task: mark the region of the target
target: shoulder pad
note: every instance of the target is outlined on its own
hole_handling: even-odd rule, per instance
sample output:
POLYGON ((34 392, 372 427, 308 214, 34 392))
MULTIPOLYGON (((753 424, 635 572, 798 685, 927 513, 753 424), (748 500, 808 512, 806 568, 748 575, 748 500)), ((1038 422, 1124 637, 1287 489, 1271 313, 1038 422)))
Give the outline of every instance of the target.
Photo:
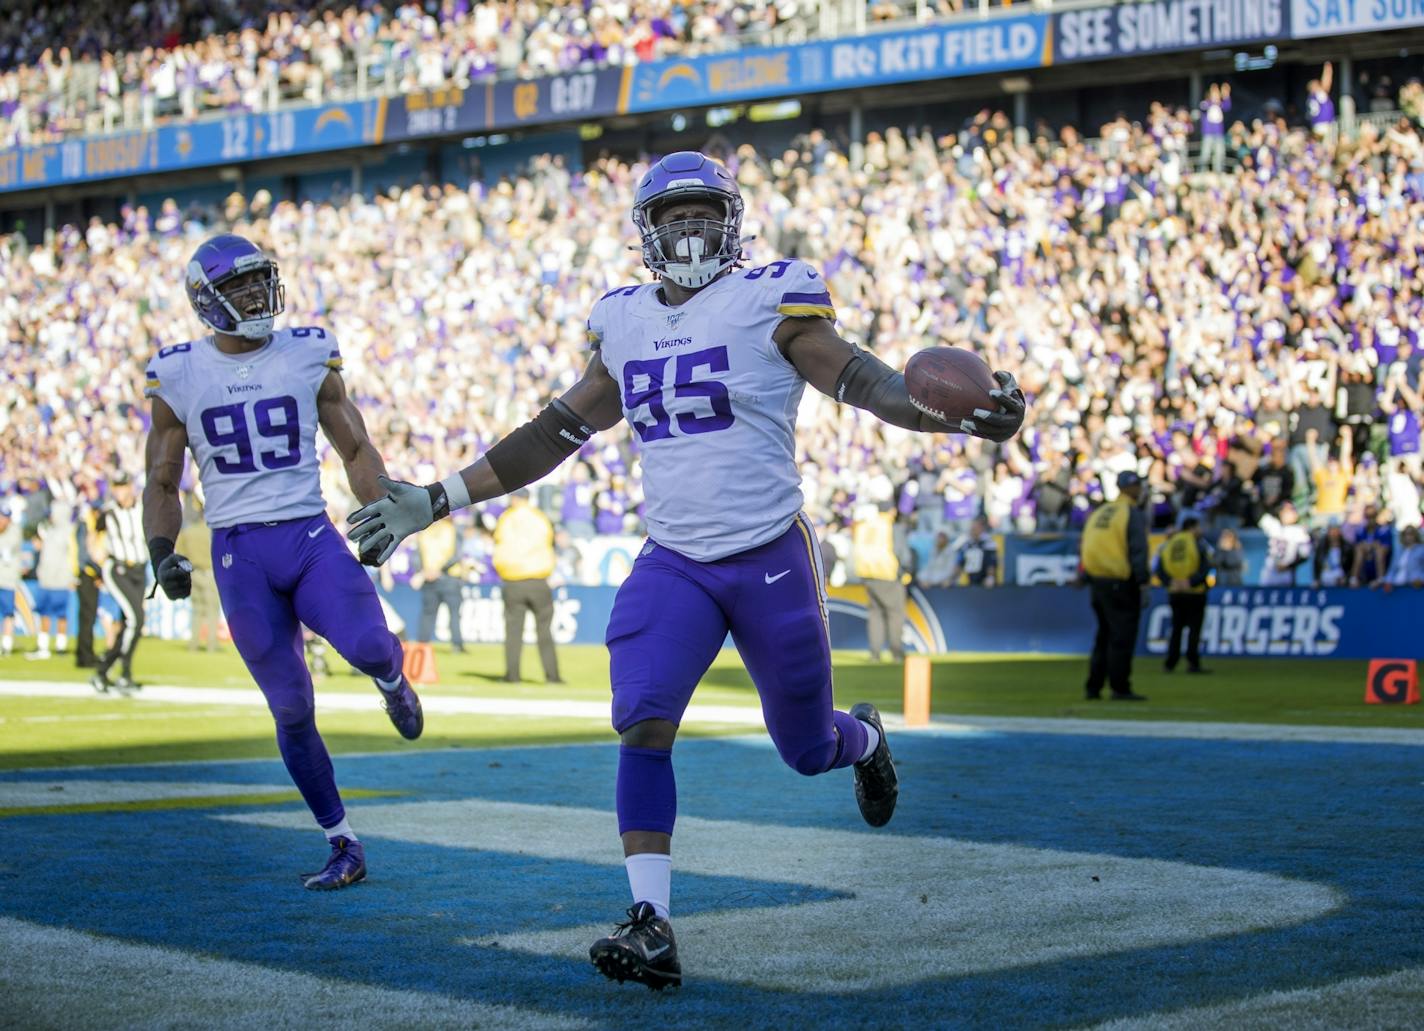
POLYGON ((313 362, 318 362, 326 368, 340 372, 342 368, 342 358, 337 340, 332 332, 320 326, 292 327, 286 331, 296 344, 310 348, 313 362))
POLYGON ((170 386, 182 376, 193 347, 193 342, 185 342, 160 348, 149 360, 145 369, 144 396, 150 398, 159 395, 164 386, 170 386))
POLYGON ((600 302, 616 296, 626 297, 630 297, 637 293, 646 284, 636 284, 634 285, 621 287, 612 289, 599 298, 600 302))
POLYGON ((825 282, 811 265, 799 259, 784 259, 742 272, 743 279, 763 284, 769 300, 775 307, 778 314, 787 317, 823 317, 834 321, 836 316, 834 306, 825 282))

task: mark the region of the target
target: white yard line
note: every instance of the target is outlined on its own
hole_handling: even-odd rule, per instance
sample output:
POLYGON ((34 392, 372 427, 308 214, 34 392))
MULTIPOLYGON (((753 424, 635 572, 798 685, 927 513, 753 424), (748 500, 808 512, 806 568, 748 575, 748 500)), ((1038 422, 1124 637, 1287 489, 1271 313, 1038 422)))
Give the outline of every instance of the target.
MULTIPOLYGON (((1022 733, 1176 739, 1382 744, 1424 747, 1424 729, 1175 721, 973 716, 936 716, 929 727, 916 729, 929 734, 970 735, 989 733, 1022 733)), ((255 688, 148 686, 133 697, 137 702, 206 707, 202 712, 143 713, 87 713, 0 718, 0 723, 31 722, 37 723, 94 720, 211 718, 223 712, 214 706, 266 710, 265 700, 255 688)), ((579 699, 452 696, 428 693, 421 698, 426 713, 540 719, 586 720, 609 725, 610 702, 579 699)), ((97 696, 87 685, 67 682, 13 680, 0 683, 0 696, 88 699, 101 706, 119 700, 112 696, 97 696)), ((692 703, 683 721, 688 724, 762 728, 764 724, 759 707, 703 704, 692 703)), ((378 704, 375 688, 365 692, 327 691, 317 688, 316 698, 319 711, 373 711, 378 704)), ((885 726, 898 732, 907 730, 898 714, 885 714, 885 726)))
MULTIPOLYGON (((595 720, 607 724, 611 718, 611 702, 549 698, 495 698, 424 694, 421 699, 425 713, 500 716, 526 718, 595 720)), ((146 686, 132 698, 137 701, 190 705, 194 704, 266 708, 265 700, 256 688, 206 688, 171 686, 146 686)), ((109 696, 99 696, 85 684, 44 681, 8 681, 0 684, 0 696, 79 698, 107 701, 109 696)), ((684 718, 685 723, 763 727, 761 709, 751 706, 707 705, 693 703, 684 718)), ((374 711, 380 704, 375 687, 363 692, 315 690, 317 711, 374 711)))
POLYGON ((1348 727, 1334 726, 1140 720, 1095 720, 1072 718, 947 716, 934 718, 929 731, 950 733, 989 732, 1217 740, 1384 744, 1424 746, 1424 729, 1385 727, 1348 727))

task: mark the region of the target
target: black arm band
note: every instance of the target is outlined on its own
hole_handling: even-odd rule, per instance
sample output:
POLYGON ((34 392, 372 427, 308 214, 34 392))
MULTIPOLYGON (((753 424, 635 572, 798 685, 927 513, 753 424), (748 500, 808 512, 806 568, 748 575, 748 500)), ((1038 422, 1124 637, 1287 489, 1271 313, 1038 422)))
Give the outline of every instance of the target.
POLYGON ((156 576, 159 565, 169 556, 175 553, 176 547, 174 540, 164 537, 154 537, 147 541, 152 567, 156 576))
POLYGON ((855 346, 851 359, 840 374, 835 387, 835 400, 869 411, 885 422, 911 430, 922 430, 921 412, 911 401, 902 373, 895 371, 873 354, 855 346))
POLYGON ((584 445, 596 431, 561 400, 555 399, 532 420, 508 434, 486 453, 485 457, 501 486, 507 493, 541 479, 584 445))

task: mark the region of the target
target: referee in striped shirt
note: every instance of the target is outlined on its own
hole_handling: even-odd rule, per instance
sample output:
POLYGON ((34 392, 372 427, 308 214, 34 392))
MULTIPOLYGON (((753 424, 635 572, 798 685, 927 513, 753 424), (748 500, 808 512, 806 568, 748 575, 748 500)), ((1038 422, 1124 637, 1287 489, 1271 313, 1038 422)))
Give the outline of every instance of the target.
POLYGON ((112 687, 129 694, 139 688, 132 678, 132 659, 143 630, 145 589, 148 557, 142 522, 142 507, 128 473, 118 472, 111 482, 111 498, 99 510, 95 528, 103 541, 101 567, 103 587, 112 595, 120 610, 120 620, 115 638, 89 682, 98 693, 108 693, 112 687), (107 676, 117 662, 120 667, 120 677, 112 684, 107 676))

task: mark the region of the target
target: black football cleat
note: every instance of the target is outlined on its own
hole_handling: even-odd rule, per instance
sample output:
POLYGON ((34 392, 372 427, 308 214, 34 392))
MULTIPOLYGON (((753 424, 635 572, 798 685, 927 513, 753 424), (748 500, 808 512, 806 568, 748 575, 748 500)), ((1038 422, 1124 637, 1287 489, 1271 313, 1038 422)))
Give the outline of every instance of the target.
POLYGON ((669 986, 680 987, 682 978, 674 935, 668 920, 657 916, 654 907, 649 902, 639 902, 627 911, 628 921, 618 924, 612 935, 598 940, 589 950, 590 958, 596 969, 610 979, 621 983, 629 980, 646 985, 650 990, 659 991, 669 986))
POLYGON ((881 827, 889 822, 895 809, 898 796, 898 777, 878 709, 870 703, 859 703, 850 710, 850 715, 875 727, 879 734, 879 742, 870 757, 853 764, 855 796, 862 816, 870 826, 881 827))
POLYGON ((1126 692, 1114 692, 1108 697, 1113 701, 1136 702, 1144 702, 1148 700, 1148 696, 1140 695, 1130 690, 1126 692))

